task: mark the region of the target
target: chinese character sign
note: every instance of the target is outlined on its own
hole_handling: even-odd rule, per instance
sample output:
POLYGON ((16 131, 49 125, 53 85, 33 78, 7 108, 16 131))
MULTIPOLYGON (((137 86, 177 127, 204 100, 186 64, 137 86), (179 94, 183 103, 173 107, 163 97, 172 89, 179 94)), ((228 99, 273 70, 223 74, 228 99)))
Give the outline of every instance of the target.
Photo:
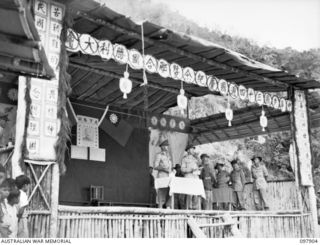
POLYGON ((27 138, 26 142, 27 158, 34 160, 50 160, 54 161, 56 157, 54 148, 58 138, 57 135, 59 131, 60 123, 57 115, 59 76, 60 46, 61 46, 60 37, 62 29, 62 22, 65 9, 64 5, 48 0, 35 0, 34 5, 35 21, 35 25, 38 31, 41 41, 41 43, 46 53, 49 64, 55 72, 56 78, 49 81, 40 79, 32 78, 30 82, 30 88, 29 92, 31 100, 29 118, 27 130, 27 138))
POLYGON ((301 181, 301 185, 306 186, 313 185, 312 177, 311 154, 310 142, 308 130, 308 119, 307 112, 306 99, 304 91, 299 91, 295 91, 295 102, 294 107, 295 125, 296 131, 295 133, 297 146, 298 158, 300 165, 301 181))

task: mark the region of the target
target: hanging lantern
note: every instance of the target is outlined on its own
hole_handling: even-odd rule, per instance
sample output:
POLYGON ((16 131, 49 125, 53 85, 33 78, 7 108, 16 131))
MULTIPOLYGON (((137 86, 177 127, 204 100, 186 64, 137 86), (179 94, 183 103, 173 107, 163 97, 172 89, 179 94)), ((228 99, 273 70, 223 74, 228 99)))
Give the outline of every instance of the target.
POLYGON ((262 109, 262 110, 260 118, 260 124, 262 128, 262 131, 265 132, 265 128, 267 127, 268 121, 266 115, 265 117, 265 112, 263 108, 262 109))
POLYGON ((230 103, 228 102, 226 111, 225 112, 226 119, 228 120, 228 125, 229 127, 232 126, 231 122, 233 118, 233 111, 230 107, 230 103))
POLYGON ((187 109, 187 103, 188 101, 186 95, 185 97, 185 92, 183 88, 181 88, 180 91, 180 93, 177 97, 177 102, 178 106, 180 109, 182 113, 183 114, 184 114, 184 110, 187 109))
POLYGON ((127 99, 127 94, 129 94, 131 92, 132 88, 132 82, 129 78, 129 72, 127 71, 124 72, 124 77, 121 78, 120 81, 119 85, 120 89, 123 94, 123 98, 126 99, 127 99))

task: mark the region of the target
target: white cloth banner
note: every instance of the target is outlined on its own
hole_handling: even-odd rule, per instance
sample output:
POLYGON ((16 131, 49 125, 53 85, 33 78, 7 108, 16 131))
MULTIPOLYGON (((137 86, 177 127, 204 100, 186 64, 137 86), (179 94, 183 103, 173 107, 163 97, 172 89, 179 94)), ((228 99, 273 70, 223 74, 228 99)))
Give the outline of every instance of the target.
POLYGON ((159 178, 155 179, 155 187, 156 189, 169 187, 170 189, 169 195, 171 196, 176 193, 182 194, 193 195, 201 196, 206 199, 203 183, 201 179, 192 178, 174 177, 166 177, 164 178, 159 178))

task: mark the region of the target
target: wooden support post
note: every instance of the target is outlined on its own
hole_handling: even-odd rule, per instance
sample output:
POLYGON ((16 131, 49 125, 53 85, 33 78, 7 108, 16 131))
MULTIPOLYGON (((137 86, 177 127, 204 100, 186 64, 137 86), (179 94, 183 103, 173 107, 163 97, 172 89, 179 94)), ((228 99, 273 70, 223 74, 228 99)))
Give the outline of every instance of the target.
POLYGON ((23 143, 25 135, 25 126, 27 118, 26 111, 27 113, 27 107, 25 99, 27 86, 27 82, 28 82, 26 77, 19 76, 18 91, 18 104, 17 109, 16 124, 15 145, 14 152, 12 158, 12 178, 15 178, 20 175, 23 174, 20 164, 20 160, 23 156, 23 143))
POLYGON ((298 175, 300 188, 306 188, 307 190, 308 212, 311 212, 312 224, 311 223, 313 237, 318 237, 318 220, 317 215, 316 200, 313 181, 312 176, 312 157, 310 137, 311 132, 310 129, 310 122, 308 112, 307 91, 296 90, 292 90, 292 94, 291 98, 293 102, 293 109, 291 117, 292 121, 291 126, 292 135, 295 146, 296 151, 296 156, 298 168, 298 175))
POLYGON ((50 228, 50 232, 49 236, 53 238, 56 238, 58 234, 58 218, 59 192, 59 179, 60 181, 59 167, 57 163, 56 163, 52 165, 52 173, 51 192, 51 211, 50 228))

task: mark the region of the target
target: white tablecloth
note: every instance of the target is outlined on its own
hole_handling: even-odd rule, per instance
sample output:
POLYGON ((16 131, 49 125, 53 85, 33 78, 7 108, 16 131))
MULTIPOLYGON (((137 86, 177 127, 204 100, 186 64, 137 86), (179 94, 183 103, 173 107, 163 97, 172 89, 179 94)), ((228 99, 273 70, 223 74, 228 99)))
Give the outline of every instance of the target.
POLYGON ((201 196, 205 199, 205 193, 203 183, 201 179, 192 178, 172 177, 165 177, 163 178, 159 178, 155 179, 155 187, 156 189, 169 187, 170 189, 170 193, 169 191, 170 196, 175 193, 185 194, 190 195, 197 195, 201 196))

